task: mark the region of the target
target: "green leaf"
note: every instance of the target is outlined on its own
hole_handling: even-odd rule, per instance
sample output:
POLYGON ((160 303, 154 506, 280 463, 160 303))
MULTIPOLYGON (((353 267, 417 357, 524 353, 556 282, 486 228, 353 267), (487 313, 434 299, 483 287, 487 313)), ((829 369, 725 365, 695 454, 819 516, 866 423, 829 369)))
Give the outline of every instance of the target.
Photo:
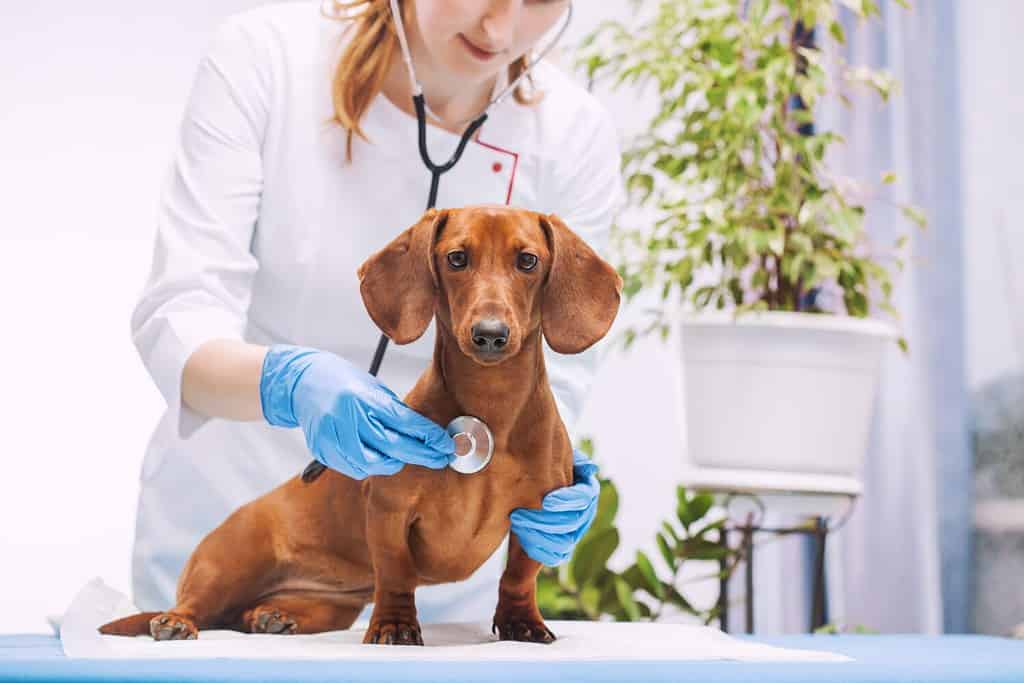
POLYGON ((627 181, 627 189, 631 191, 641 191, 643 194, 640 203, 645 202, 653 192, 654 186, 654 178, 650 174, 644 173, 639 173, 629 177, 627 181))
POLYGON ((663 558, 670 569, 675 571, 677 564, 676 554, 663 535, 659 531, 656 534, 656 541, 663 558))
POLYGON ((719 560, 729 555, 730 551, 718 543, 697 537, 684 540, 682 544, 677 548, 677 554, 682 558, 700 560, 719 560))
POLYGON ((686 598, 679 593, 675 586, 664 582, 663 587, 666 597, 666 601, 674 605, 682 610, 692 614, 698 614, 698 612, 686 598))
POLYGON ((636 333, 634 329, 630 328, 624 331, 624 347, 627 351, 634 342, 636 337, 636 333))
POLYGON ((916 224, 920 228, 925 228, 927 224, 927 219, 923 211, 917 207, 908 205, 901 207, 903 215, 916 224))
POLYGON ((853 242, 862 231, 863 215, 863 209, 860 207, 843 207, 832 214, 836 230, 843 239, 848 242, 853 242))
POLYGON ((845 34, 841 25, 838 21, 832 21, 829 26, 830 32, 837 42, 841 44, 845 44, 845 34))
POLYGON ((619 501, 617 489, 613 483, 607 479, 600 480, 600 490, 598 502, 598 508, 591 526, 586 535, 594 534, 603 529, 612 526, 618 509, 619 501))
POLYGON ((711 286, 703 286, 698 288, 694 294, 694 303, 701 309, 707 307, 712 297, 715 293, 717 287, 711 286))
POLYGON ((680 523, 688 530, 691 525, 703 517, 711 507, 713 503, 713 497, 709 494, 704 493, 694 496, 684 507, 681 503, 677 511, 680 523))
POLYGON ((612 527, 603 530, 592 536, 588 535, 579 542, 570 561, 572 565, 571 573, 576 586, 582 587, 594 578, 605 567, 607 562, 619 544, 619 534, 617 529, 612 527))
MULTIPOLYGON (((642 571, 635 562, 619 575, 625 580, 630 587, 636 590, 643 589, 646 584, 646 579, 642 571)), ((613 587, 610 581, 606 587, 613 587)))
POLYGON ((769 273, 765 270, 759 269, 752 274, 751 282, 751 286, 758 290, 764 289, 768 283, 769 279, 769 273))
POLYGON ((593 615, 599 614, 599 609, 602 593, 598 586, 591 584, 587 584, 580 591, 579 598, 586 612, 593 615))
POLYGON ((729 519, 723 517, 707 524, 694 533, 695 536, 702 536, 711 531, 716 530, 721 531, 727 524, 729 519))
POLYGON ((795 232, 790 235, 789 242, 790 245, 799 252, 811 253, 814 249, 814 245, 811 238, 808 234, 801 232, 795 232))
POLYGON ((642 551, 638 550, 636 554, 636 564, 645 580, 644 589, 660 600, 664 600, 665 593, 654 569, 649 559, 642 551))
POLYGON ((742 304, 744 300, 744 292, 739 280, 740 279, 734 277, 729 280, 728 284, 729 290, 734 302, 737 304, 742 304))
POLYGON ((771 252, 776 255, 782 255, 785 248, 785 228, 780 224, 771 235, 767 245, 771 252))
POLYGON ((610 574, 608 580, 601 585, 602 593, 598 607, 600 614, 613 614, 621 609, 615 585, 614 576, 610 574))
POLYGON ((684 507, 689 504, 690 496, 689 492, 685 487, 681 485, 677 485, 676 489, 676 493, 677 501, 678 505, 684 507))
POLYGON ((854 290, 846 290, 844 296, 844 302, 846 306, 848 314, 855 317, 866 317, 868 314, 868 304, 866 296, 860 291, 854 290))
POLYGON ((819 276, 823 279, 835 279, 839 274, 839 264, 825 252, 818 252, 813 255, 813 274, 819 276))
POLYGON ((620 577, 616 576, 614 580, 616 593, 620 603, 630 621, 636 621, 640 619, 640 612, 631 590, 627 583, 620 577))
POLYGON ((573 580, 572 575, 573 558, 570 558, 569 562, 560 565, 554 569, 557 575, 557 579, 560 585, 572 590, 576 590, 576 586, 573 580))

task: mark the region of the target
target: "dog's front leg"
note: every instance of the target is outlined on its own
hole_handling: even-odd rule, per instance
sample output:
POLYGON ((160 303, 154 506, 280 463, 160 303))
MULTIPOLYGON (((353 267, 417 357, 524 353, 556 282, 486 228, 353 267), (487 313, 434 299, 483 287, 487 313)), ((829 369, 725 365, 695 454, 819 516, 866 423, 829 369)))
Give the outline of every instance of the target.
POLYGON ((363 640, 363 644, 391 644, 424 645, 415 607, 414 592, 419 580, 408 543, 408 514, 406 510, 383 511, 380 506, 371 506, 367 521, 367 540, 373 564, 375 577, 374 608, 369 626, 363 640))
POLYGON ((501 640, 512 640, 545 643, 553 642, 557 636, 545 625, 536 600, 536 580, 542 565, 528 556, 523 549, 516 535, 511 533, 509 539, 509 559, 499 585, 499 598, 493 622, 492 631, 496 632, 501 640))

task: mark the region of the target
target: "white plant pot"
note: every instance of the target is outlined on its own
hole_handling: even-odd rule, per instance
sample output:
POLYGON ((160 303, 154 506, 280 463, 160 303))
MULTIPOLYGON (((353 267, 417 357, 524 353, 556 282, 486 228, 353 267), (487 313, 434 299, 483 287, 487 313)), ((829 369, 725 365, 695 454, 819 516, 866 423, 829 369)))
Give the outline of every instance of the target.
POLYGON ((731 311, 684 313, 679 320, 688 465, 686 475, 687 485, 715 490, 858 495, 860 487, 883 349, 898 335, 893 327, 880 321, 833 315, 780 312, 749 313, 734 319, 731 311))

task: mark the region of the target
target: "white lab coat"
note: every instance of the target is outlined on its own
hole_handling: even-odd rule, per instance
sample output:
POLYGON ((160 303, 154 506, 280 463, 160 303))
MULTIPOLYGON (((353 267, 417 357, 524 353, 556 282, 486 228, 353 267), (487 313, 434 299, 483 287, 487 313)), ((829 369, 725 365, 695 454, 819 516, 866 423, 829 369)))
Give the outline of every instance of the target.
MULTIPOLYGON (((320 17, 318 1, 269 5, 231 16, 219 27, 199 67, 181 126, 179 143, 159 202, 153 268, 131 319, 133 340, 168 406, 149 443, 142 468, 133 561, 133 600, 143 611, 172 607, 178 575, 196 544, 235 509, 301 472, 311 458, 300 430, 204 417, 181 403, 180 382, 184 362, 201 343, 214 338, 236 338, 259 344, 289 343, 326 349, 368 369, 380 334, 366 313, 358 289, 357 266, 421 217, 430 179, 417 154, 417 121, 379 95, 362 122, 371 144, 355 139, 352 165, 345 164, 345 132, 327 122, 333 116, 329 83, 342 40, 340 23, 320 17)), ((610 222, 622 199, 617 138, 610 117, 597 101, 550 63, 536 68, 536 79, 547 95, 537 107, 523 107, 510 98, 493 111, 457 166, 441 178, 438 207, 483 203, 505 203, 558 214, 599 252, 606 248, 610 222)), ((423 622, 488 619, 493 614, 506 544, 466 582, 420 588, 416 597, 423 622)), ((575 441, 573 426, 606 342, 574 357, 544 350, 557 407, 575 441)), ((378 377, 403 397, 429 363, 434 343, 434 323, 420 339, 406 346, 389 345, 378 377)), ((448 159, 457 137, 432 127, 428 139, 435 159, 448 159)))

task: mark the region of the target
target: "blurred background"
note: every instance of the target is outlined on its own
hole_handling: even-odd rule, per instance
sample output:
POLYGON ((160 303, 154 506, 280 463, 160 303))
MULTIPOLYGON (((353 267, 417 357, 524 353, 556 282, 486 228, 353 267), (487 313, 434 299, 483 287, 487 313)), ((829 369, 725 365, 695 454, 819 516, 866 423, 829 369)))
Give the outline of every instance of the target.
MULTIPOLYGON (((849 521, 828 540, 828 620, 885 632, 1009 632, 1024 619, 1024 302, 1024 177, 1019 170, 1024 138, 1015 131, 1024 108, 1024 48, 1015 33, 1024 22, 1024 4, 1014 0, 917 0, 909 13, 881 0, 881 20, 861 32, 851 22, 846 49, 854 59, 890 70, 903 89, 886 108, 822 109, 819 123, 844 133, 848 145, 836 161, 850 174, 898 171, 905 193, 929 214, 929 230, 917 237, 911 280, 897 284, 913 354, 887 349, 863 477, 864 490, 849 521)), ((259 0, 159 3, 100 0, 90 3, 3 3, 0 7, 0 190, 5 216, 0 223, 0 288, 3 304, 0 488, 0 632, 47 632, 46 615, 62 613, 81 586, 95 575, 126 593, 130 587, 130 550, 143 449, 164 406, 131 343, 128 317, 150 266, 156 204, 196 66, 217 24, 231 13, 262 4, 259 0)), ((597 459, 618 490, 620 543, 608 566, 625 567, 639 549, 654 558, 657 523, 677 510, 676 490, 687 461, 677 345, 652 336, 607 357, 576 432, 592 438, 597 459)), ((799 537, 760 540, 754 576, 756 631, 765 634, 806 631, 811 582, 808 545, 799 537)), ((578 2, 567 42, 572 45, 604 19, 629 17, 630 2, 578 2)), ((638 132, 651 113, 632 93, 597 89, 626 137, 638 132)), ((707 579, 687 586, 694 602, 713 604, 719 582, 707 579)), ((735 578, 732 598, 742 599, 745 587, 735 578)))

